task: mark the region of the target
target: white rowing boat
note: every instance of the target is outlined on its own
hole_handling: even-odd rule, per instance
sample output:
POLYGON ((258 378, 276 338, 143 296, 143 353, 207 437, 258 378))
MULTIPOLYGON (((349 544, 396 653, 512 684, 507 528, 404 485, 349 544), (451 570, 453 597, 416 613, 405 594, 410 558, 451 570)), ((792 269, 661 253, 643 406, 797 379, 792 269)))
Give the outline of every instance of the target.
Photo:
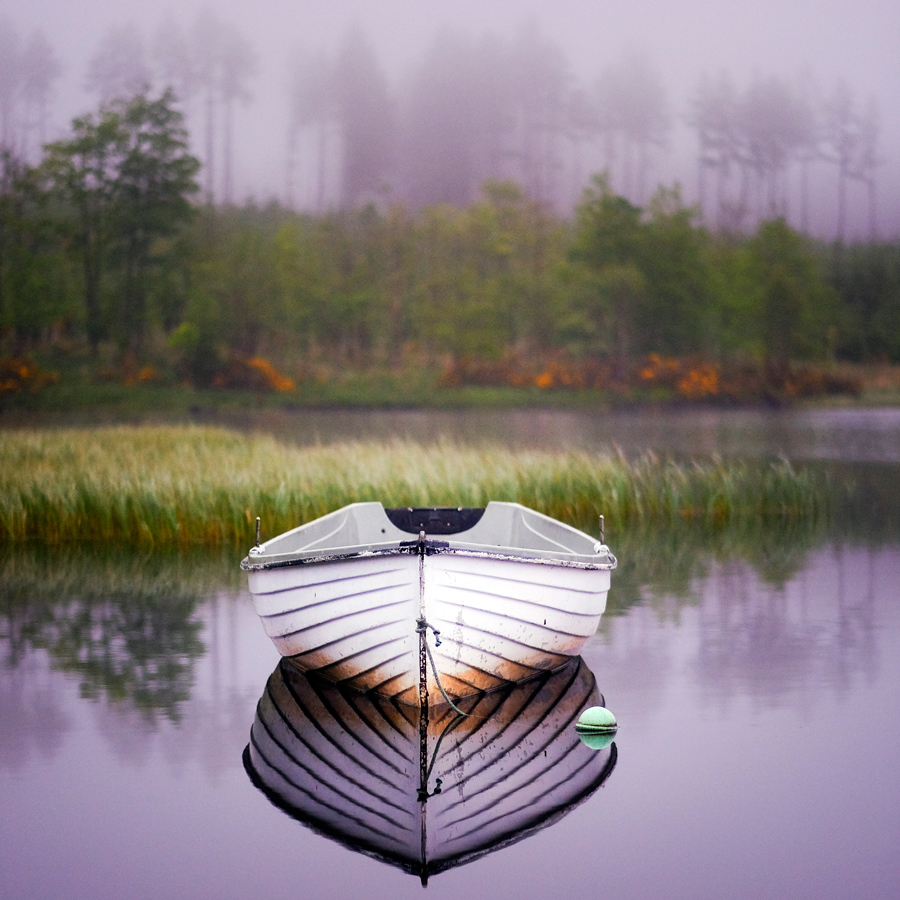
POLYGON ((615 558, 607 546, 585 533, 515 503, 491 502, 484 510, 443 508, 385 510, 379 502, 352 504, 254 547, 243 561, 257 613, 279 652, 305 671, 316 672, 334 682, 410 704, 438 703, 493 689, 560 666, 579 653, 586 639, 595 632, 605 607, 615 558))
POLYGON ((615 742, 594 750, 581 741, 573 726, 584 708, 604 703, 590 669, 577 657, 561 668, 490 693, 461 700, 462 717, 446 706, 433 713, 344 689, 281 662, 270 677, 258 705, 243 763, 252 781, 278 807, 314 831, 366 855, 394 865, 426 882, 428 877, 496 851, 548 827, 592 795, 609 777, 618 759, 615 742))

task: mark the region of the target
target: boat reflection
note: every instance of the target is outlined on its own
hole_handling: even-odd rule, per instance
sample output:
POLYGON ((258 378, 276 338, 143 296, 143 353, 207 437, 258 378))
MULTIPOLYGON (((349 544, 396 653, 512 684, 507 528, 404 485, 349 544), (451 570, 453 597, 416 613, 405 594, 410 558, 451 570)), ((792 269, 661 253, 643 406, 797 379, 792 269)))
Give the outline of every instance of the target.
POLYGON ((611 774, 617 759, 616 743, 594 750, 579 739, 573 726, 585 707, 604 704, 591 671, 579 657, 563 667, 504 689, 461 700, 462 717, 447 705, 432 710, 429 718, 420 721, 418 707, 395 704, 374 695, 354 692, 304 673, 283 659, 270 677, 257 709, 243 763, 253 783, 277 806, 308 827, 362 853, 398 866, 422 879, 503 848, 554 823, 596 791, 611 774))

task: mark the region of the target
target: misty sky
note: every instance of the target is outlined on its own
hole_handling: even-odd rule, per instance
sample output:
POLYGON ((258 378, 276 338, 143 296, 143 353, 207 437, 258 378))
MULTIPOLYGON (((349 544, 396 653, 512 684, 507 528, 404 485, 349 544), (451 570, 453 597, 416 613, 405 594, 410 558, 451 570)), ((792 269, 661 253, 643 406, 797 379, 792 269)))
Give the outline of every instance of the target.
MULTIPOLYGON (((726 71, 742 86, 756 75, 793 78, 806 68, 828 90, 843 77, 863 100, 873 94, 881 112, 879 215, 882 236, 900 235, 900 2, 894 0, 654 0, 379 0, 219 0, 211 6, 219 17, 240 29, 258 51, 261 67, 251 86, 255 101, 241 111, 236 131, 236 193, 240 198, 277 196, 284 178, 285 87, 289 60, 296 52, 335 49, 351 24, 363 27, 391 79, 399 79, 429 47, 442 27, 476 37, 489 33, 508 38, 525 24, 534 24, 566 54, 574 78, 590 82, 606 66, 632 49, 645 54, 664 78, 676 127, 672 133, 667 163, 661 168, 657 179, 682 181, 689 199, 695 188, 693 136, 684 124, 687 101, 700 75, 726 71)), ((111 26, 132 22, 150 37, 167 14, 187 26, 204 4, 157 0, 0 0, 0 12, 25 38, 35 28, 42 29, 61 57, 66 72, 57 85, 50 136, 59 135, 73 115, 96 104, 82 91, 87 60, 111 26)))

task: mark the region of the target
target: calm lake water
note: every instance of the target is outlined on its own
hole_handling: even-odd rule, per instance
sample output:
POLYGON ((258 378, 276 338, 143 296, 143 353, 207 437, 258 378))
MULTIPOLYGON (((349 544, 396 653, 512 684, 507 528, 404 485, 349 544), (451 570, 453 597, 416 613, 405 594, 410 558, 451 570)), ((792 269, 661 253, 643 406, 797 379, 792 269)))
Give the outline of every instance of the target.
MULTIPOLYGON (((900 895, 900 701, 900 531, 889 513, 900 505, 900 415, 892 410, 797 415, 757 413, 593 417, 565 413, 324 415, 272 423, 283 436, 303 441, 354 435, 460 436, 530 446, 600 446, 615 438, 624 449, 788 457, 839 464, 868 487, 850 514, 833 525, 702 537, 687 530, 608 536, 622 563, 614 574, 609 611, 572 672, 495 701, 498 711, 471 734, 464 729, 429 732, 434 761, 425 805, 430 860, 445 859, 446 870, 430 874, 425 896, 514 898, 582 896, 693 898, 895 898, 900 895), (572 715, 602 697, 621 723, 612 747, 584 747, 571 728, 572 715)), ((280 672, 276 650, 263 633, 232 555, 168 556, 33 550, 0 553, 0 897, 7 898, 398 898, 423 895, 419 876, 383 859, 387 828, 366 838, 367 816, 395 791, 393 828, 420 810, 414 722, 372 739, 372 711, 280 672), (378 789, 355 763, 362 727, 368 743, 383 741, 382 762, 396 753, 396 784, 378 789), (277 768, 251 780, 241 758, 254 729, 277 768), (315 774, 323 790, 290 791, 315 774), (316 803, 315 828, 302 821, 316 803)))
POLYGON ((386 440, 401 437, 427 442, 444 437, 470 443, 493 443, 511 447, 598 449, 618 448, 630 455, 650 450, 679 457, 715 454, 748 457, 786 457, 799 460, 840 460, 858 462, 900 462, 900 408, 813 410, 760 409, 626 410, 604 413, 582 410, 348 411, 309 411, 294 415, 271 411, 223 420, 223 424, 261 429, 300 444, 372 438, 386 440))

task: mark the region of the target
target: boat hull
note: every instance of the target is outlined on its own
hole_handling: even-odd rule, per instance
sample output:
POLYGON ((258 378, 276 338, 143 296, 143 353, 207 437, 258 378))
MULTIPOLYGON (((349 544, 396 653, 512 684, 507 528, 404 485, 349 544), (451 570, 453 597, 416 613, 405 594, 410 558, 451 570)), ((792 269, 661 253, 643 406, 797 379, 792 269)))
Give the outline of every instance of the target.
POLYGON ((428 704, 445 703, 444 692, 454 701, 555 669, 578 655, 586 639, 595 632, 605 608, 610 581, 610 568, 580 566, 554 561, 525 559, 499 553, 457 552, 434 546, 430 551, 363 554, 351 558, 252 570, 248 573, 250 589, 263 626, 281 654, 303 670, 356 690, 370 691, 400 703, 418 704, 422 657, 417 622, 423 617, 431 628, 440 632, 440 646, 431 632, 426 637, 433 661, 426 674, 428 704))

